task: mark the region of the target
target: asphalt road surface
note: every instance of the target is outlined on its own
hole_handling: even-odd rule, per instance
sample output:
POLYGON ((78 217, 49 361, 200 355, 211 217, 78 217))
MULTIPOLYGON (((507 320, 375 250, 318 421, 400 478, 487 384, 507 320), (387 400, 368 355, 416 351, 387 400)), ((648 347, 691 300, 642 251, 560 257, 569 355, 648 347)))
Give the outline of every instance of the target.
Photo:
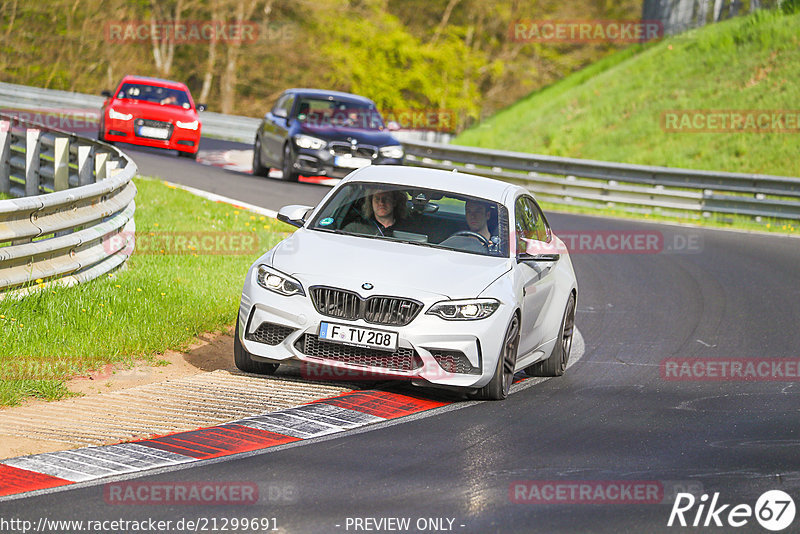
MULTIPOLYGON (((795 370, 800 353, 800 243, 797 239, 650 224, 553 213, 549 220, 558 234, 602 236, 608 246, 608 236, 661 235, 659 250, 615 253, 577 246, 572 255, 579 282, 577 324, 585 341, 585 354, 565 375, 519 391, 504 402, 460 403, 410 419, 222 460, 209 461, 137 478, 136 482, 256 482, 261 496, 257 504, 207 506, 109 505, 104 498, 107 481, 0 503, 0 518, 64 520, 170 520, 173 532, 189 532, 185 520, 201 520, 197 530, 220 531, 225 520, 266 518, 268 523, 230 531, 260 532, 262 525, 279 532, 706 532, 768 532, 752 514, 732 517, 745 525, 734 530, 729 514, 734 505, 744 504, 764 519, 791 512, 775 499, 755 503, 768 490, 783 490, 800 503, 800 392, 797 379, 775 376, 782 370, 795 370), (722 365, 733 360, 767 364, 767 373, 754 380, 717 379, 722 365), (685 495, 679 503, 689 527, 681 527, 678 515, 668 527, 677 491, 695 495, 693 507, 685 495), (684 365, 691 358, 719 362, 716 373, 684 365), (707 515, 727 504, 721 514, 707 515)), ((130 149, 142 172, 273 209, 289 203, 316 203, 329 189, 323 186, 287 183, 204 166, 155 151, 130 149)), ((205 139, 203 149, 244 146, 205 139)), ((800 532, 799 517, 784 532, 800 532)))

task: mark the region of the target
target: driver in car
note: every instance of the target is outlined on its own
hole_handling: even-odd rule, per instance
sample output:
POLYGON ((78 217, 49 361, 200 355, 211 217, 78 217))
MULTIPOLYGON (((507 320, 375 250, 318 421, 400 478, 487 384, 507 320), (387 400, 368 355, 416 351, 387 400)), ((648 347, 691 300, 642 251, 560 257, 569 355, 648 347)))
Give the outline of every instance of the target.
POLYGON ((392 236, 395 229, 407 216, 406 194, 402 191, 396 190, 374 190, 369 190, 364 202, 361 214, 364 220, 351 222, 345 226, 344 230, 353 233, 371 235, 392 236))

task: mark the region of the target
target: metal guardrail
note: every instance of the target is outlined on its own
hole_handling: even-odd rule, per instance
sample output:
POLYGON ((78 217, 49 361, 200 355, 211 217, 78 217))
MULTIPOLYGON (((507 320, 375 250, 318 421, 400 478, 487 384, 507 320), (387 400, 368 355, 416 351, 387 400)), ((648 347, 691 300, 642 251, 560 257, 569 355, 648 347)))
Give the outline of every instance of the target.
POLYGON ((519 183, 531 189, 539 199, 572 205, 601 206, 614 206, 631 211, 693 211, 709 218, 713 213, 800 220, 800 178, 753 174, 714 172, 577 159, 431 143, 404 142, 408 164, 448 170, 456 169, 470 173, 519 183))
MULTIPOLYGON (((37 110, 44 109, 56 114, 66 114, 83 111, 95 115, 99 126, 99 111, 104 101, 104 97, 57 90, 52 90, 7 83, 0 83, 0 113, 3 108, 37 110)), ((202 134, 206 136, 230 140, 250 144, 254 144, 256 132, 261 122, 258 118, 230 115, 207 111, 199 113, 202 126, 202 134)), ((407 140, 417 140, 434 141, 449 140, 450 134, 438 132, 425 132, 403 130, 396 132, 396 137, 403 142, 407 140)))
MULTIPOLYGON (((51 113, 66 114, 83 110, 90 113, 95 113, 99 123, 99 112, 104 101, 104 97, 79 93, 38 88, 6 83, 0 83, 0 112, 2 108, 15 109, 46 110, 51 113)), ((261 120, 249 117, 225 115, 213 112, 203 111, 200 115, 203 135, 253 144, 256 132, 261 120)))
POLYGON ((135 163, 118 149, 104 143, 0 114, 0 193, 18 198, 0 200, 0 293, 0 298, 12 292, 27 292, 40 278, 43 284, 54 282, 71 285, 95 278, 121 266, 133 252, 134 219, 136 187, 131 181, 137 170, 135 163), (118 239, 109 239, 121 232, 118 239))

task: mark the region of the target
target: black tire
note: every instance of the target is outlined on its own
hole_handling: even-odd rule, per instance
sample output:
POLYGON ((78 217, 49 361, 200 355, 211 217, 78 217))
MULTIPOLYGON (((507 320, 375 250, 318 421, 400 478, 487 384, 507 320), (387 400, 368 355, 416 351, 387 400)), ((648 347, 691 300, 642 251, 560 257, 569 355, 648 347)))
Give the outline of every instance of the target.
POLYGON ((254 145, 253 154, 253 158, 252 169, 253 175, 258 176, 262 176, 266 177, 269 173, 269 167, 265 167, 262 163, 261 158, 261 142, 260 137, 257 137, 254 145))
POLYGON ((574 329, 575 309, 575 295, 571 294, 564 312, 557 342, 550 357, 544 361, 538 362, 524 369, 529 376, 541 376, 548 377, 561 376, 564 374, 571 350, 574 329))
POLYGON ((179 157, 183 157, 189 159, 196 160, 198 152, 190 153, 188 152, 178 151, 178 155, 179 157))
POLYGON ((517 314, 514 314, 505 334, 503 348, 496 367, 494 375, 490 382, 476 393, 475 397, 482 400, 502 400, 507 398, 514 376, 514 369, 516 365, 517 353, 520 336, 519 321, 517 314))
POLYGON ((239 323, 238 318, 235 329, 234 344, 234 360, 237 368, 245 372, 266 375, 271 375, 275 373, 280 364, 274 364, 263 362, 253 360, 250 354, 242 346, 239 336, 239 323))
POLYGON ((294 182, 298 180, 299 175, 294 170, 294 159, 292 155, 292 151, 290 145, 287 143, 284 147, 283 154, 282 169, 282 179, 285 181, 289 181, 294 182))

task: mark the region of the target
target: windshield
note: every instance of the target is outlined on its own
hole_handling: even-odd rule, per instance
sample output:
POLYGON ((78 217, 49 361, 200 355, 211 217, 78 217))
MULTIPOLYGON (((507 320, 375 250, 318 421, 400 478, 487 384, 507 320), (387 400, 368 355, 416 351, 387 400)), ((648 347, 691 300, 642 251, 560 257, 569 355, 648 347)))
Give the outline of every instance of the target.
POLYGON ((384 128, 384 123, 378 111, 372 105, 325 99, 309 98, 305 97, 300 99, 297 109, 297 120, 305 125, 313 127, 342 127, 380 130, 384 128))
POLYGON ((190 109, 191 107, 189 96, 185 91, 181 90, 143 84, 125 83, 118 92, 117 98, 148 102, 163 105, 167 105, 180 107, 184 109, 190 109))
POLYGON ((483 255, 508 257, 508 213, 505 207, 498 203, 457 193, 428 189, 400 187, 395 185, 353 182, 342 187, 325 205, 308 227, 313 230, 329 231, 373 238, 400 241, 423 246, 433 246, 483 255))

